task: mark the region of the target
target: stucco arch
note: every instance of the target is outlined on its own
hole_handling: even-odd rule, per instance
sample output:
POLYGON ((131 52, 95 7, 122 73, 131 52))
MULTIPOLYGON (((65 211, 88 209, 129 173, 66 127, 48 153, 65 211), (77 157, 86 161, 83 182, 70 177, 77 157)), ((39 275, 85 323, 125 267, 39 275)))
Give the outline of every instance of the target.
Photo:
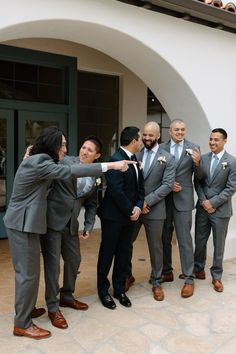
MULTIPOLYGON (((100 9, 92 14, 89 8, 93 4, 86 0, 87 12, 85 8, 85 1, 71 2, 74 7, 74 11, 63 12, 63 19, 60 8, 53 8, 54 2, 50 0, 48 11, 43 10, 41 5, 34 4, 34 12, 30 13, 30 3, 26 1, 28 8, 27 21, 19 12, 19 18, 14 18, 6 26, 0 29, 0 38, 2 42, 9 40, 33 37, 61 39, 82 44, 103 52, 121 63, 138 76, 157 96, 171 119, 181 117, 187 122, 189 135, 192 140, 199 141, 198 131, 206 132, 206 136, 201 136, 202 144, 206 144, 208 136, 209 126, 205 112, 191 86, 184 77, 184 73, 179 72, 178 68, 162 50, 163 45, 168 44, 163 42, 163 34, 165 30, 159 31, 160 43, 150 42, 150 32, 146 31, 146 36, 140 36, 140 31, 134 26, 146 19, 140 9, 132 7, 132 17, 137 19, 129 28, 119 26, 119 17, 127 20, 127 11, 130 12, 130 7, 111 0, 104 0, 100 9)), ((149 15, 149 11, 145 11, 144 15, 149 17, 149 21, 153 20, 149 15)), ((174 46, 174 39, 168 45, 174 46)), ((93 6, 100 1, 94 0, 93 6)))
MULTIPOLYGON (((234 142, 234 134, 236 110, 235 101, 235 93, 236 71, 232 69, 236 60, 236 38, 234 34, 221 31, 161 14, 131 6, 112 0, 43 0, 36 2, 29 0, 11 0, 6 3, 0 0, 1 5, 0 36, 0 43, 12 40, 27 38, 47 38, 60 39, 82 44, 95 49, 115 59, 137 75, 156 95, 166 110, 171 119, 176 117, 183 118, 188 124, 188 138, 199 143, 203 152, 207 150, 207 145, 210 129, 222 125, 229 133, 228 151, 236 156, 236 146, 234 142)), ((234 233, 236 222, 233 217, 228 235, 226 255, 229 257, 235 256, 236 240, 234 233)))

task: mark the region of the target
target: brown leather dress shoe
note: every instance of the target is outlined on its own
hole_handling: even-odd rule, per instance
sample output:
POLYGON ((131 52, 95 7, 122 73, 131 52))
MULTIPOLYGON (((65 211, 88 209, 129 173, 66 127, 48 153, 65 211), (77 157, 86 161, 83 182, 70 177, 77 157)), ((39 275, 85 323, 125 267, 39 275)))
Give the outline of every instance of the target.
POLYGON ((34 318, 36 318, 41 316, 47 311, 43 308, 37 308, 35 306, 31 313, 31 317, 34 318))
POLYGON ((168 282, 173 282, 174 278, 173 272, 165 274, 162 274, 161 283, 168 282))
POLYGON ((68 307, 78 310, 86 310, 88 309, 88 305, 85 303, 79 301, 75 299, 68 301, 60 301, 59 306, 64 307, 68 307))
POLYGON ((180 274, 179 275, 179 279, 185 279, 185 275, 182 273, 180 274))
POLYGON ((131 285, 132 286, 135 281, 135 279, 132 274, 131 276, 127 277, 125 283, 125 291, 126 293, 129 289, 131 285))
POLYGON ((183 298, 187 298, 192 296, 194 292, 194 284, 189 284, 185 283, 181 291, 181 295, 183 298))
POLYGON ((43 329, 39 327, 34 324, 33 323, 30 327, 26 328, 14 327, 13 334, 16 336, 22 336, 30 338, 39 340, 40 339, 45 339, 50 337, 51 336, 51 332, 47 330, 43 329))
POLYGON ((219 292, 223 292, 224 288, 222 282, 219 280, 214 280, 213 278, 212 283, 215 291, 219 292))
POLYGON ((66 320, 60 311, 59 310, 55 312, 48 312, 48 315, 51 321, 52 325, 56 327, 61 329, 65 329, 68 328, 68 325, 66 320))
POLYGON ((205 271, 198 271, 194 272, 194 274, 197 279, 204 280, 206 279, 206 275, 205 271))
POLYGON ((152 290, 154 295, 154 299, 158 301, 163 301, 164 299, 164 293, 162 288, 160 287, 162 286, 156 286, 158 287, 153 287, 152 290))

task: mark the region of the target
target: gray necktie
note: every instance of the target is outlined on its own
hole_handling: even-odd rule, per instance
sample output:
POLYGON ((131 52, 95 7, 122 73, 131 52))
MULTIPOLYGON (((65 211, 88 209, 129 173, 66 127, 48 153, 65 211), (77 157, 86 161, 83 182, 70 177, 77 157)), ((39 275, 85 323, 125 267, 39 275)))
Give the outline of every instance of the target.
POLYGON ((147 174, 150 166, 150 162, 152 153, 152 150, 148 150, 147 155, 145 162, 144 169, 144 176, 145 178, 147 174))
POLYGON ((176 143, 175 145, 174 152, 175 161, 177 162, 179 159, 179 144, 176 143))
POLYGON ((218 164, 219 160, 219 159, 216 154, 215 156, 214 154, 213 159, 214 159, 212 164, 211 167, 210 172, 210 176, 212 177, 218 164))
POLYGON ((80 197, 84 195, 85 193, 85 188, 87 180, 87 177, 79 177, 81 178, 77 178, 77 197, 80 197))

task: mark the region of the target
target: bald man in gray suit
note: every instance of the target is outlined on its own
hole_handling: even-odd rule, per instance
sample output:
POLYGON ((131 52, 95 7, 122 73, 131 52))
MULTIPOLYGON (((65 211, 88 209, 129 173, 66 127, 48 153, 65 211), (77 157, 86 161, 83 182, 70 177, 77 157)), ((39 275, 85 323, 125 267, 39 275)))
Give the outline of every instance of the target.
POLYGON ((184 278, 184 284, 181 290, 181 296, 185 298, 192 296, 194 292, 194 281, 193 277, 194 263, 194 258, 193 245, 191 233, 192 221, 192 211, 194 208, 193 174, 198 173, 198 167, 200 163, 200 157, 199 146, 185 139, 186 131, 186 125, 181 119, 174 119, 170 125, 169 132, 171 139, 166 143, 161 144, 162 148, 169 152, 175 157, 176 169, 175 181, 171 192, 166 198, 167 217, 164 224, 163 233, 163 268, 162 281, 173 281, 174 278, 172 270, 172 236, 174 227, 178 242, 182 273, 181 278, 184 278), (177 157, 176 155, 177 148, 177 157))
POLYGON ((222 292, 224 288, 221 280, 223 272, 223 262, 225 242, 229 221, 232 214, 232 204, 231 199, 236 190, 236 158, 225 151, 224 147, 227 141, 227 134, 225 130, 221 128, 217 128, 212 130, 209 141, 209 145, 211 152, 202 155, 200 165, 201 173, 195 181, 196 191, 198 195, 195 229, 195 252, 194 256, 195 264, 195 274, 198 279, 206 279, 205 269, 207 249, 207 242, 212 230, 214 248, 213 263, 210 269, 214 291, 222 292))
POLYGON ((137 156, 138 160, 142 161, 144 177, 144 186, 145 192, 144 205, 141 216, 136 223, 129 254, 129 261, 127 269, 126 290, 127 291, 130 285, 134 282, 134 278, 132 274, 132 263, 131 263, 133 248, 133 243, 136 239, 143 223, 145 228, 151 263, 151 274, 150 281, 152 285, 153 296, 155 300, 160 301, 164 300, 164 292, 161 286, 161 278, 163 262, 162 229, 166 216, 165 197, 171 192, 174 181, 175 173, 175 164, 174 159, 169 153, 159 146, 158 141, 160 137, 160 126, 155 122, 148 122, 144 127, 142 135, 142 139, 145 146, 137 156))

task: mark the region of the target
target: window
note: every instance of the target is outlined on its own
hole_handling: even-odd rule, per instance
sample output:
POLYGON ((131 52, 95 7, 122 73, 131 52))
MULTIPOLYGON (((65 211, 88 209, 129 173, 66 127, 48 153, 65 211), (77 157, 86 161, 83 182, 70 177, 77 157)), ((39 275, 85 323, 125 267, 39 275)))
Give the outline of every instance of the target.
POLYGON ((102 155, 102 160, 107 160, 118 146, 118 127, 119 81, 119 77, 115 76, 91 73, 80 71, 78 73, 78 141, 80 147, 84 138, 89 135, 96 135, 102 139, 104 144, 102 155))
POLYGON ((66 78, 66 70, 63 68, 55 68, 37 65, 34 65, 17 62, 2 60, 0 60, 0 99, 9 99, 39 102, 43 102, 59 104, 66 104, 67 102, 65 86, 66 78))
POLYGON ((160 142, 164 142, 168 140, 169 140, 169 135, 168 131, 170 123, 170 120, 167 114, 161 104, 156 97, 149 88, 148 90, 147 105, 147 121, 153 121, 157 122, 160 126, 161 130, 161 137, 160 142))

